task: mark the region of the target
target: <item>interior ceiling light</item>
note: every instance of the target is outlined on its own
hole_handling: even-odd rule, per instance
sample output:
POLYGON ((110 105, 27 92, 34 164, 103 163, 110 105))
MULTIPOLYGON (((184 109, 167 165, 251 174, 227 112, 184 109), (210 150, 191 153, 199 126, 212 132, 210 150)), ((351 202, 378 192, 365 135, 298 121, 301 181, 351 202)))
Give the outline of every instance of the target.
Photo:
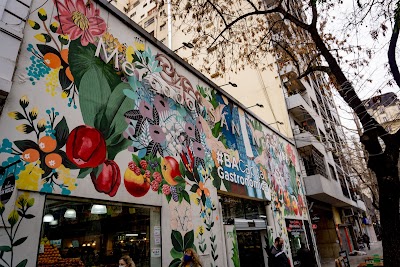
POLYGON ((58 220, 54 220, 50 222, 49 221, 49 225, 57 225, 58 224, 58 220))
POLYGON ((64 218, 75 219, 76 217, 76 211, 73 209, 67 209, 64 214, 64 218))
POLYGON ((102 205, 94 204, 91 209, 91 213, 94 214, 105 214, 107 213, 107 209, 105 205, 102 205))
POLYGON ((43 222, 48 223, 52 222, 53 220, 54 222, 54 216, 51 214, 46 214, 43 218, 43 222))

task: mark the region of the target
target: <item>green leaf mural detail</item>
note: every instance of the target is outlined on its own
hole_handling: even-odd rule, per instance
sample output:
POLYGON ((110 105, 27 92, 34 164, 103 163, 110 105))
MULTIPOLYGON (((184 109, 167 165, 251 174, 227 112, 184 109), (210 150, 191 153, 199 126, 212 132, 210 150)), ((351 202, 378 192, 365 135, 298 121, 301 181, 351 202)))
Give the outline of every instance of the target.
POLYGON ((79 38, 70 42, 69 51, 69 61, 71 72, 73 75, 75 84, 77 85, 80 91, 80 86, 81 80, 85 73, 91 69, 95 70, 103 75, 110 88, 114 88, 121 82, 120 77, 116 74, 116 70, 113 68, 112 61, 107 65, 101 58, 95 57, 96 46, 90 43, 86 46, 82 46, 81 43, 80 38, 79 38))
POLYGON ((183 257, 183 252, 179 252, 174 249, 176 248, 172 248, 170 252, 170 255, 175 259, 179 259, 183 257))
POLYGON ((82 77, 79 88, 79 98, 80 106, 83 118, 86 125, 94 127, 101 130, 100 121, 104 113, 104 111, 107 105, 108 99, 111 94, 111 90, 106 78, 103 73, 96 68, 90 68, 82 77))
POLYGON ((194 231, 192 230, 188 232, 187 232, 184 237, 184 249, 191 248, 195 248, 193 244, 194 242, 194 231))
POLYGON ((110 139, 116 136, 120 136, 122 132, 126 129, 127 125, 124 115, 127 111, 131 110, 134 105, 134 101, 126 96, 123 91, 126 89, 130 88, 130 85, 126 83, 121 83, 115 87, 109 98, 104 115, 108 126, 114 130, 112 134, 109 133, 109 136, 106 136, 107 140, 109 137, 110 139))
POLYGON ((14 247, 19 245, 23 243, 28 237, 23 237, 19 239, 12 244, 14 247))
POLYGON ((65 144, 69 134, 69 130, 65 117, 63 117, 60 122, 56 125, 54 129, 55 131, 55 135, 57 142, 57 149, 58 149, 62 148, 65 144))
POLYGON ((179 252, 183 252, 184 251, 183 242, 182 234, 178 231, 174 230, 173 229, 171 235, 171 239, 174 249, 179 252))
POLYGON ((172 260, 170 264, 169 263, 169 267, 178 267, 180 265, 181 261, 182 260, 175 258, 177 259, 172 260))
POLYGON ((28 261, 26 258, 25 260, 21 261, 16 267, 25 267, 28 261))

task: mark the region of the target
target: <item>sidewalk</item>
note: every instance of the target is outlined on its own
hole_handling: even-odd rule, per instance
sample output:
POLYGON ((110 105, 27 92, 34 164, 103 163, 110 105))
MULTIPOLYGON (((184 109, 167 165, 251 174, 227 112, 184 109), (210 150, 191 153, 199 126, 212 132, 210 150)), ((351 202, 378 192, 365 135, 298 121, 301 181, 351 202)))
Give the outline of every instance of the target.
MULTIPOLYGON (((383 242, 379 241, 377 242, 369 244, 371 245, 371 250, 365 249, 361 251, 363 251, 367 253, 367 255, 357 256, 349 256, 350 266, 353 267, 357 267, 358 264, 364 262, 364 258, 368 256, 372 256, 375 254, 383 255, 382 244, 382 243, 383 242)), ((335 259, 321 259, 321 267, 335 267, 335 259)))

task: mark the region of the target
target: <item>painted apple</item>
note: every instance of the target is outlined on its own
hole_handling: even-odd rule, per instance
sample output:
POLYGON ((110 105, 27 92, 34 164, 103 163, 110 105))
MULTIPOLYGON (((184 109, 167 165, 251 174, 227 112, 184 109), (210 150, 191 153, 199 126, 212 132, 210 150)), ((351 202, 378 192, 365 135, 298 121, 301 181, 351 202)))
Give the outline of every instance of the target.
POLYGON ((103 193, 107 194, 113 198, 116 194, 121 182, 121 176, 119 166, 112 160, 106 160, 102 165, 102 169, 100 173, 97 177, 93 171, 90 175, 96 190, 103 193))
POLYGON ((98 166, 103 163, 106 159, 106 144, 102 133, 98 130, 92 127, 85 125, 81 125, 72 130, 67 139, 66 146, 66 152, 68 159, 80 168, 94 168, 98 166))
POLYGON ((143 196, 149 191, 150 187, 150 181, 147 179, 141 174, 137 175, 135 172, 128 168, 126 169, 124 176, 124 183, 127 190, 132 196, 137 197, 141 197, 143 196))
POLYGON ((161 160, 161 166, 162 174, 164 178, 170 185, 174 186, 178 184, 175 180, 176 177, 181 175, 179 168, 179 164, 176 160, 175 158, 168 156, 161 160))

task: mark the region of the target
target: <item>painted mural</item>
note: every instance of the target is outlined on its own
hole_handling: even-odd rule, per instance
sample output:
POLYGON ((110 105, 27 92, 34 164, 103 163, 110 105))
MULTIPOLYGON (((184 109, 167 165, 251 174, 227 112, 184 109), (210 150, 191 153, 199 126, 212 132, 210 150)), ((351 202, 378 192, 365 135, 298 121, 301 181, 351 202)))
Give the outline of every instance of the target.
POLYGON ((5 171, 0 176, 0 185, 10 175, 15 176, 17 189, 39 192, 161 205, 165 199, 170 210, 170 226, 163 230, 163 249, 169 256, 162 260, 165 266, 178 266, 186 248, 194 248, 200 255, 211 255, 211 267, 222 266, 222 247, 217 245, 223 234, 216 204, 217 190, 272 201, 275 216, 280 228, 275 234, 287 238, 284 217, 303 218, 303 190, 295 168, 297 160, 292 146, 218 92, 202 84, 195 84, 197 78, 182 73, 176 63, 119 22, 109 22, 108 14, 92 1, 76 0, 55 0, 44 3, 34 2, 26 31, 17 73, 24 81, 14 85, 4 111, 9 115, 1 118, 0 127, 5 130, 0 133, 0 162, 5 171))

